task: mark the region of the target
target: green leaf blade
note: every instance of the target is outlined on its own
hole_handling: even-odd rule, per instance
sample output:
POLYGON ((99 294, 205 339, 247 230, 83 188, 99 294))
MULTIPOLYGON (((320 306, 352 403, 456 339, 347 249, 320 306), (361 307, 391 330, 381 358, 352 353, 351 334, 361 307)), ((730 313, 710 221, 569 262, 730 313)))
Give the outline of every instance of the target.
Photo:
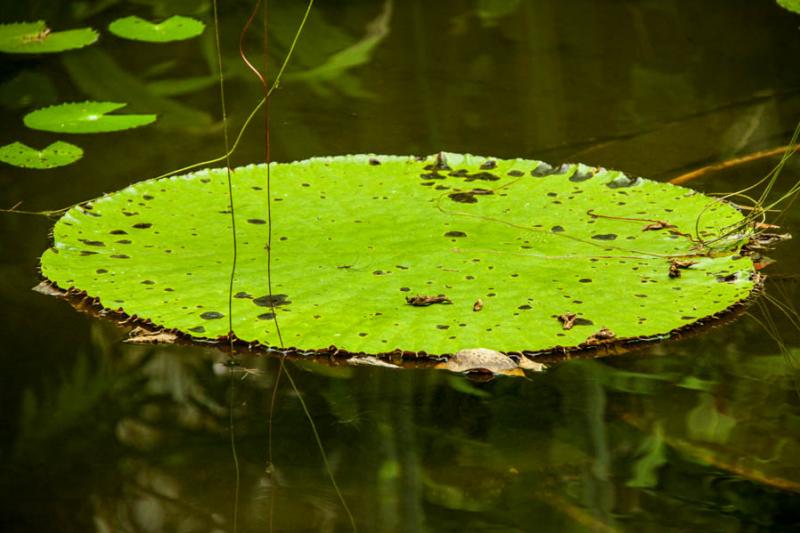
MULTIPOLYGON (((528 160, 501 160, 446 154, 449 170, 436 170, 436 158, 369 156, 322 158, 272 166, 273 216, 272 262, 274 306, 287 347, 322 350, 332 345, 350 352, 382 353, 396 350, 451 354, 463 348, 484 347, 504 351, 541 351, 582 345, 604 327, 621 339, 662 336, 716 314, 747 299, 755 287, 753 265, 732 243, 712 256, 699 253, 693 239, 664 229, 645 232, 643 218, 664 219, 685 235, 691 234, 701 212, 700 229, 709 238, 743 217, 735 208, 684 188, 642 179, 633 181, 618 172, 572 164, 541 177, 532 175, 541 164, 528 160), (442 295, 452 303, 410 306, 408 297, 442 295), (676 278, 670 276, 670 259, 690 257, 695 262, 676 278), (558 317, 572 312, 581 320, 567 330, 558 317)), ((232 247, 225 171, 217 170, 140 183, 92 202, 90 213, 74 208, 54 227, 55 248, 42 257, 42 273, 62 288, 79 287, 109 307, 197 337, 218 338, 228 334, 227 293, 232 247)), ((235 168, 233 175, 239 255, 233 302, 233 330, 240 339, 269 346, 277 345, 266 286, 266 225, 265 166, 235 168)))
POLYGON ((17 167, 33 169, 50 169, 70 165, 83 157, 83 150, 79 147, 69 143, 57 141, 41 150, 37 150, 22 143, 16 142, 0 147, 0 161, 17 167))
POLYGON ((777 3, 782 7, 797 14, 800 14, 800 0, 777 0, 777 3))
POLYGON ((79 134, 121 131, 147 125, 155 121, 157 117, 153 114, 126 114, 110 115, 109 113, 127 106, 123 103, 105 102, 88 102, 59 104, 29 112, 23 119, 25 125, 32 129, 60 133, 74 133, 79 134))
POLYGON ((99 36, 93 28, 85 28, 55 32, 49 29, 44 21, 36 21, 29 23, 22 23, 0 24, 0 52, 29 54, 44 53, 53 53, 82 48, 96 42, 99 36))
POLYGON ((118 19, 112 22, 108 28, 110 32, 122 38, 153 43, 161 43, 191 39, 202 34, 205 28, 205 24, 197 19, 175 15, 160 23, 153 23, 137 16, 131 16, 118 19))

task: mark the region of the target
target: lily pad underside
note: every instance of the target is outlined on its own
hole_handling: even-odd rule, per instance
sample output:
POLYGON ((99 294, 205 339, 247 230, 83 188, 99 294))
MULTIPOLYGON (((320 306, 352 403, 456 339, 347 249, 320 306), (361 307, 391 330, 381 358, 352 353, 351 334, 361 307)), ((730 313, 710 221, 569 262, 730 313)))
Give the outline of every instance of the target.
MULTIPOLYGON (((731 232, 745 220, 737 208, 685 188, 579 164, 554 167, 534 160, 507 160, 442 153, 425 158, 368 155, 319 158, 271 166, 272 224, 272 295, 267 288, 267 253, 266 166, 255 164, 232 171, 237 244, 237 268, 233 284, 232 337, 251 346, 292 351, 416 355, 445 355, 476 347, 532 355, 602 348, 666 338, 744 304, 761 283, 752 260, 741 251, 750 230, 731 232), (276 333, 276 319, 282 334, 282 346, 276 333)), ((228 291, 233 253, 231 217, 225 169, 215 169, 158 180, 143 181, 69 210, 55 225, 53 246, 42 255, 41 271, 53 287, 97 305, 105 314, 198 341, 229 342, 228 291)))

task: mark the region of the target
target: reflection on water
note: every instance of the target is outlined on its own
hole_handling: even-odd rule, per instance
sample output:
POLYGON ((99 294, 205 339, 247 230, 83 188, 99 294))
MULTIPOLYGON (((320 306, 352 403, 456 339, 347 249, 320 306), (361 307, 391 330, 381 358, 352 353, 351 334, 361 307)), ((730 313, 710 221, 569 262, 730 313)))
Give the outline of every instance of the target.
MULTIPOLYGON (((224 354, 200 348, 135 346, 120 343, 122 331, 27 290, 38 282, 35 262, 47 243, 48 220, 3 216, 0 220, 4 344, 0 452, 2 459, 0 526, 9 531, 232 531, 238 488, 237 524, 240 531, 348 531, 350 524, 329 477, 333 475, 361 531, 531 530, 556 531, 661 529, 726 531, 800 526, 800 354, 796 312, 798 247, 790 241, 777 250, 764 297, 743 318, 699 336, 615 358, 565 361, 535 375, 476 383, 446 372, 286 363, 297 389, 279 374, 279 360, 242 355, 230 366, 224 354), (327 472, 299 398, 305 401, 331 467, 327 472)), ((785 143, 798 118, 800 74, 786 63, 800 48, 797 19, 768 2, 728 1, 593 2, 454 0, 433 3, 347 1, 318 6, 298 50, 297 60, 272 104, 274 157, 283 160, 343 152, 430 153, 442 149, 508 156, 577 160, 665 178, 698 164, 785 143)), ((159 111, 162 120, 148 130, 74 140, 87 150, 84 160, 63 170, 39 172, 0 169, 3 207, 23 200, 29 209, 60 207, 221 152, 220 127, 208 36, 164 50, 103 37, 102 45, 56 57, 3 59, 0 104, 8 141, 51 142, 51 137, 16 126, 27 109, 61 100, 93 98, 128 101, 134 111, 159 111)), ((119 14, 165 15, 177 11, 207 17, 206 3, 153 1, 128 5, 104 2, 3 3, 6 20, 43 18, 100 27, 119 14)), ((261 91, 236 58, 236 37, 250 6, 225 2, 223 24, 233 121, 238 124, 261 91)), ((693 185, 707 191, 736 190, 768 171, 770 161, 719 173, 693 185)), ((302 9, 301 3, 272 2, 275 49, 285 50, 302 9)), ((262 142, 254 129, 235 158, 237 163, 259 160, 262 142)), ((798 233, 797 210, 786 212, 785 229, 798 233)), ((786 181, 799 175, 797 164, 785 172, 786 181)))

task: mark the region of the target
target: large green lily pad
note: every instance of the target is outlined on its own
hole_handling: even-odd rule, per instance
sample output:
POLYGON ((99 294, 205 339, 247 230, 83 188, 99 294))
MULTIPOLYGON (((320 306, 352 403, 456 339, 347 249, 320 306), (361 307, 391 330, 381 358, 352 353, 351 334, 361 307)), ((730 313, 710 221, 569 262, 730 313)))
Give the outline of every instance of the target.
POLYGON ((54 32, 47 26, 45 22, 41 21, 4 24, 0 24, 0 52, 11 53, 52 53, 84 47, 93 43, 98 39, 98 33, 90 27, 64 31, 54 32))
MULTIPOLYGON (((267 244, 265 165, 243 166, 232 171, 239 261, 233 291, 233 331, 239 339, 267 346, 278 345, 272 313, 277 314, 285 346, 306 349, 336 348, 352 352, 385 353, 396 349, 450 354, 463 348, 484 347, 504 351, 534 351, 599 344, 630 338, 667 336, 675 330, 710 317, 748 298, 756 285, 753 262, 739 253, 745 234, 723 235, 744 218, 736 208, 685 188, 582 165, 552 166, 532 160, 502 160, 453 154, 427 157, 361 156, 322 158, 271 166, 273 225, 272 253, 273 295, 268 297, 266 272, 267 244), (704 241, 714 241, 713 250, 696 241, 695 230, 696 224, 704 241)), ((228 287, 232 256, 231 226, 225 170, 219 169, 135 184, 70 210, 55 225, 53 246, 42 256, 41 272, 59 288, 83 291, 107 308, 196 337, 217 338, 228 334, 228 287)))

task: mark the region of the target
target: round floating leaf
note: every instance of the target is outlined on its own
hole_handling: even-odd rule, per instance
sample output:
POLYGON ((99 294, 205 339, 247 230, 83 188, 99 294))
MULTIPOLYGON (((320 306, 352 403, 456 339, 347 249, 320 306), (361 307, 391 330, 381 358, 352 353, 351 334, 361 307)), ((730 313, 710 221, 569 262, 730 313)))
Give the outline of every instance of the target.
POLYGON ((190 39, 203 33, 205 26, 203 22, 189 17, 173 16, 158 24, 150 22, 137 16, 130 16, 115 20, 109 26, 109 31, 118 36, 127 39, 150 42, 166 42, 190 39))
POLYGON ((79 147, 69 143, 58 141, 41 150, 37 150, 22 143, 16 142, 0 147, 0 161, 19 167, 37 169, 49 169, 68 165, 80 159, 83 155, 83 150, 79 147))
POLYGON ((85 28, 56 32, 51 31, 43 20, 27 23, 0 24, 0 52, 13 53, 51 53, 80 48, 84 47, 93 43, 98 39, 98 33, 91 28, 85 28))
MULTIPOLYGON (((273 346, 278 344, 272 313, 277 316, 285 345, 302 349, 337 348, 353 352, 381 353, 396 349, 451 354, 463 348, 483 347, 504 351, 543 350, 605 343, 622 339, 665 336, 747 299, 756 285, 753 262, 739 253, 743 234, 727 236, 730 226, 744 221, 740 211, 689 189, 582 165, 552 166, 532 160, 498 160, 444 153, 438 157, 354 156, 316 159, 272 166, 272 296, 268 295, 266 277, 267 224, 264 165, 241 167, 232 171, 238 251, 233 303, 233 330, 241 340, 273 346), (714 241, 713 254, 693 237, 696 224, 704 241, 714 241)), ((54 245, 42 256, 42 273, 60 288, 84 291, 110 309, 197 337, 216 338, 228 334, 228 287, 232 256, 231 224, 225 171, 220 169, 140 183, 70 210, 54 227, 54 245)))
POLYGON ((777 3, 782 7, 786 9, 795 13, 800 14, 800 0, 777 0, 777 3))
POLYGON ((26 126, 33 129, 62 133, 93 133, 119 131, 134 128, 152 123, 158 118, 153 114, 127 114, 111 115, 107 114, 127 106, 123 103, 86 101, 78 103, 65 103, 36 110, 29 113, 23 119, 26 126))

